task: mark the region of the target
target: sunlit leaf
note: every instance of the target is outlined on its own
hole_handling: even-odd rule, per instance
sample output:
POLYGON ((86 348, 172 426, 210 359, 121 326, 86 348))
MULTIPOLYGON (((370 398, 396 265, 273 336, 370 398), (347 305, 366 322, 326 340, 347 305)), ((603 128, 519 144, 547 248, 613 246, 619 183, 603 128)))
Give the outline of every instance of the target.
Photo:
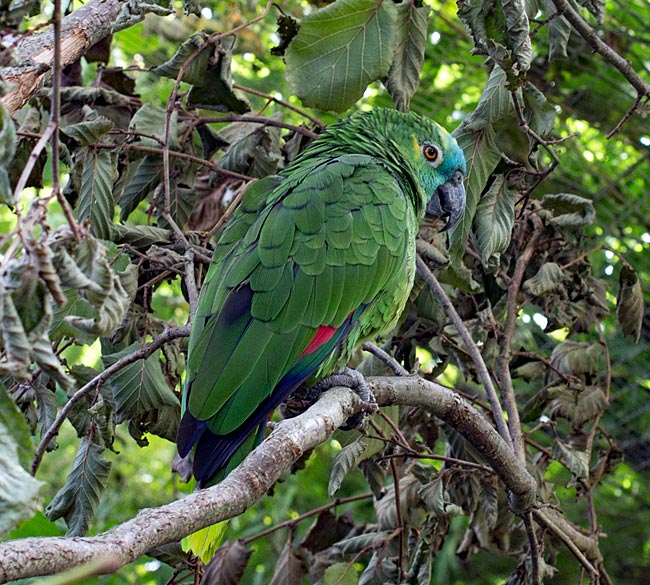
POLYGON ((302 21, 300 29, 289 45, 285 53, 288 80, 294 91, 301 99, 304 105, 342 113, 361 98, 369 83, 384 77, 388 72, 394 57, 395 45, 395 26, 397 9, 394 3, 380 0, 337 0, 331 4, 306 16, 302 21), (313 75, 316 70, 320 75, 313 75))
POLYGON ((419 86, 421 72, 426 44, 427 23, 430 10, 429 6, 419 6, 411 2, 403 2, 397 5, 396 24, 396 43, 394 59, 384 83, 396 106, 399 111, 408 111, 411 98, 419 86))
POLYGON ((7 395, 4 389, 0 386, 0 467, 2 471, 2 481, 0 481, 0 536, 3 537, 17 526, 20 522, 30 518, 35 511, 38 498, 38 492, 42 483, 26 471, 25 467, 31 463, 30 458, 32 447, 30 437, 23 418, 18 412, 13 402, 7 395))
POLYGON ((354 563, 337 563, 328 567, 323 574, 322 585, 357 585, 358 581, 358 574, 354 566, 354 563))
POLYGON ((84 105, 83 110, 84 120, 78 123, 62 127, 61 131, 70 138, 76 142, 79 146, 84 147, 97 143, 97 141, 114 127, 114 123, 106 117, 101 116, 94 110, 88 106, 84 105))

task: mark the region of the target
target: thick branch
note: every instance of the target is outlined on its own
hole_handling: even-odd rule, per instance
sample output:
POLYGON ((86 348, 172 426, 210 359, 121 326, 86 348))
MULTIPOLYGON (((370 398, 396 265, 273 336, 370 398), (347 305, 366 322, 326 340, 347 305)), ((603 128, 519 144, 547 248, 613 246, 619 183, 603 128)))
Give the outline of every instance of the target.
MULTIPOLYGON (((11 114, 21 108, 26 102, 46 81, 51 75, 54 58, 54 41, 52 27, 38 33, 24 36, 12 50, 13 59, 19 66, 2 68, 0 74, 4 80, 14 86, 1 100, 11 114)), ((84 55, 88 49, 111 33, 116 20, 127 0, 90 0, 61 21, 61 67, 74 62, 84 55)))
MULTIPOLYGON (((326 393, 305 414, 282 422, 266 440, 231 474, 217 486, 196 492, 160 508, 143 510, 133 519, 97 536, 81 538, 65 537, 21 539, 0 544, 0 583, 16 579, 60 572, 91 561, 101 561, 106 570, 114 571, 156 547, 178 540, 203 527, 240 514, 261 498, 304 452, 327 440, 340 425, 364 408, 357 397, 347 389, 337 388, 326 393)), ((419 378, 367 378, 380 404, 402 404, 425 408, 446 421, 466 437, 494 468, 512 494, 511 501, 518 510, 528 509, 535 503, 536 483, 516 458, 512 451, 484 417, 463 399, 451 390, 419 378)))

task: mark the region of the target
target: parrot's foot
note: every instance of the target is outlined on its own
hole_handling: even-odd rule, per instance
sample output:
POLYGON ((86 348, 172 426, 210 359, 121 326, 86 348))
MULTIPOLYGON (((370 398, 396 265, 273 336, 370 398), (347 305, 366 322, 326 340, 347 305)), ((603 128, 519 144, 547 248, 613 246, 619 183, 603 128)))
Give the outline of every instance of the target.
POLYGON ((364 406, 364 410, 348 419, 342 429, 345 430, 351 430, 361 427, 367 414, 377 410, 377 402, 365 379, 362 374, 351 368, 346 367, 339 372, 333 374, 325 378, 315 385, 309 392, 309 396, 318 396, 327 390, 339 386, 348 387, 359 397, 364 406))

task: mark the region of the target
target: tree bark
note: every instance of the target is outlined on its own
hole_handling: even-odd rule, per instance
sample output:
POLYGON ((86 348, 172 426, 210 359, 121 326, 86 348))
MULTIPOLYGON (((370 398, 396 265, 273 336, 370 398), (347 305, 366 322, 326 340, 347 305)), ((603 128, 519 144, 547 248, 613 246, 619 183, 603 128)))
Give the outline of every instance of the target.
MULTIPOLYGON (((104 533, 90 537, 33 537, 0 543, 0 583, 22 578, 56 573, 91 562, 97 573, 114 571, 161 545, 176 541, 206 526, 238 515, 254 504, 305 452, 324 442, 351 416, 363 410, 363 406, 355 394, 345 388, 335 388, 323 394, 316 404, 299 416, 282 422, 261 445, 250 454, 242 464, 217 486, 195 492, 179 500, 158 508, 141 510, 136 517, 104 533)), ((417 377, 402 378, 367 378, 380 405, 399 404, 425 408, 454 427, 482 454, 502 480, 511 495, 511 505, 517 514, 530 509, 536 504, 536 483, 514 453, 482 414, 452 390, 417 377)))
MULTIPOLYGON (((11 51, 15 66, 0 68, 0 77, 12 86, 6 95, 2 98, 2 102, 9 112, 13 113, 22 107, 30 97, 48 81, 51 75, 54 57, 53 42, 53 30, 51 26, 41 32, 24 35, 11 51)), ((61 25, 61 53, 62 67, 74 62, 84 55, 88 49, 111 33, 116 20, 127 0, 89 0, 86 4, 64 18, 61 25)))

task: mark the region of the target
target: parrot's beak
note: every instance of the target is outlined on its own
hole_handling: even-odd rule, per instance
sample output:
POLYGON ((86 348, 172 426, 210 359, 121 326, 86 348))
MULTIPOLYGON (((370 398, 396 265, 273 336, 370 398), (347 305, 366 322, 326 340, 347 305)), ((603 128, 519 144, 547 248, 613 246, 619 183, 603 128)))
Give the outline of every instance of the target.
POLYGON ((466 202, 466 193, 463 182, 464 178, 462 171, 458 170, 454 174, 449 180, 438 188, 431 198, 426 207, 426 215, 435 218, 448 218, 447 222, 441 231, 446 231, 455 225, 459 221, 463 214, 466 202))

